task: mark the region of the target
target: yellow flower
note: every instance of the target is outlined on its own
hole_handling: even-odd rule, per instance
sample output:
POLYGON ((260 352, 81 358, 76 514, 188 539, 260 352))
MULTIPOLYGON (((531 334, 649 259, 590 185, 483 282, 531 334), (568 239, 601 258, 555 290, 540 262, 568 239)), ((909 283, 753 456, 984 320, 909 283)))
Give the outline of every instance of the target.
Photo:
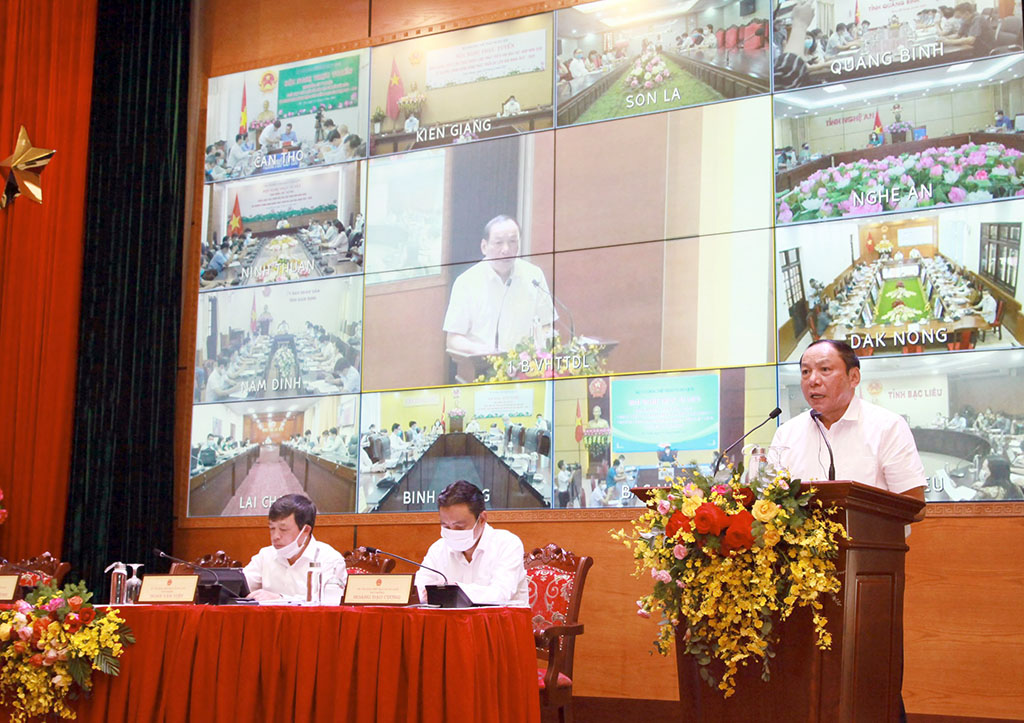
POLYGON ((759 522, 766 523, 772 520, 779 512, 779 506, 769 500, 763 499, 755 502, 752 508, 752 515, 759 522))
POLYGON ((777 529, 773 527, 766 527, 763 536, 765 546, 772 547, 780 541, 781 536, 777 529))
POLYGON ((0 625, 0 641, 5 641, 9 640, 12 627, 11 623, 4 623, 0 625))

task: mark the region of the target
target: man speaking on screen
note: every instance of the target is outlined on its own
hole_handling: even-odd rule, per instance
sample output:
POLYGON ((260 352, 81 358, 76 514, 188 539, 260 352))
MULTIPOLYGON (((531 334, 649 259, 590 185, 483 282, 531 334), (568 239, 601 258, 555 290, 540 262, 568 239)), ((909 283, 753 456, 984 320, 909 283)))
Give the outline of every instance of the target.
POLYGON ((529 604, 528 588, 524 564, 524 547, 520 539, 510 531, 495 529, 488 524, 483 491, 467 481, 461 480, 451 484, 442 491, 438 498, 442 537, 430 546, 415 579, 421 601, 426 602, 425 586, 445 584, 443 576, 424 568, 432 568, 443 573, 449 583, 457 583, 475 604, 529 604))
MULTIPOLYGON (((795 478, 805 481, 829 479, 829 471, 834 457, 834 479, 851 480, 924 501, 925 473, 910 427, 902 416, 858 398, 854 392, 861 379, 859 359, 849 345, 840 341, 821 339, 812 343, 800 358, 801 390, 811 409, 780 425, 771 445, 782 447, 781 462, 795 478), (826 439, 833 449, 830 457, 826 439)), ((923 507, 916 519, 924 519, 923 507)))
POLYGON ((520 258, 520 229, 516 220, 500 214, 486 223, 480 245, 484 258, 458 276, 453 285, 443 325, 448 350, 469 355, 485 355, 505 352, 537 333, 547 340, 557 316, 544 274, 539 267, 520 258))
POLYGON ((329 574, 339 579, 342 590, 348 578, 343 556, 328 544, 316 540, 312 533, 316 517, 316 506, 309 498, 299 494, 288 494, 277 499, 271 506, 268 515, 271 546, 262 548, 243 569, 250 591, 249 597, 259 601, 280 599, 301 600, 306 598, 307 574, 310 562, 319 562, 325 580, 329 574))

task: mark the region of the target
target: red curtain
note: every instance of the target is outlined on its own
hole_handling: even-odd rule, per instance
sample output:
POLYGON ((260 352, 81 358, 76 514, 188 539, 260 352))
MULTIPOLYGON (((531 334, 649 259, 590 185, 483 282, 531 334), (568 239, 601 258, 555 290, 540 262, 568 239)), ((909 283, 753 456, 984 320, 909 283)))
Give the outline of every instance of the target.
POLYGON ((0 482, 10 517, 0 529, 0 555, 15 560, 48 550, 59 556, 62 542, 72 430, 86 190, 85 186, 97 0, 2 0, 0 10, 0 161, 12 153, 20 126, 24 126, 33 145, 58 151, 42 174, 42 206, 22 195, 0 212, 0 482))

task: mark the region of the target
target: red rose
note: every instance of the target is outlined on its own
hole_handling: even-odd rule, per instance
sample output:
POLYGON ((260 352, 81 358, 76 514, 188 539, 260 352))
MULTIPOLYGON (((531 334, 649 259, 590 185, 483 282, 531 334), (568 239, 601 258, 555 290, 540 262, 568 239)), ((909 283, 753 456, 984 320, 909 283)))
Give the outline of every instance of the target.
POLYGON ((723 538, 722 549, 723 554, 727 554, 732 551, 741 551, 750 548, 753 543, 751 528, 754 518, 749 512, 743 510, 728 517, 728 527, 723 538))
POLYGON ((78 616, 82 624, 86 625, 93 621, 95 617, 95 609, 91 606, 81 607, 78 613, 78 616))
POLYGON ((5 508, 0 508, 0 524, 3 524, 6 520, 8 516, 8 512, 5 508))
POLYGON ((29 657, 29 662, 33 665, 38 666, 42 666, 43 662, 43 658, 41 654, 36 654, 29 657))
POLYGON ((71 597, 68 602, 70 609, 74 612, 78 612, 82 605, 83 601, 81 597, 76 595, 71 597))
POLYGON ((665 532, 667 538, 674 538, 682 529, 690 533, 693 529, 693 521, 680 511, 676 511, 670 518, 666 525, 665 532))
POLYGON ((742 487, 734 493, 734 498, 746 508, 750 508, 753 504, 755 500, 755 493, 748 487, 742 487))
POLYGON ((694 527, 700 534, 709 534, 718 535, 727 523, 727 517, 724 511, 716 505, 709 502, 705 502, 698 507, 693 518, 694 527))
POLYGON ((13 647, 16 653, 23 654, 27 651, 28 647, 26 642, 21 640, 13 642, 13 647))

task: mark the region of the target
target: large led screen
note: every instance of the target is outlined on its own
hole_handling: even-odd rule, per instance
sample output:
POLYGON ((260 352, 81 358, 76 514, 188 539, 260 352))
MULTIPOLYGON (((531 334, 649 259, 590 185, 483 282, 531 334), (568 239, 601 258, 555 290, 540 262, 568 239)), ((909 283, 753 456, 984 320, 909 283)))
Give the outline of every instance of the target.
POLYGON ((735 447, 729 446, 781 405, 785 421, 805 409, 797 362, 816 338, 848 341, 863 364, 859 395, 908 417, 925 464, 930 502, 1024 499, 1024 409, 1020 409, 1024 294, 1018 275, 1024 214, 1024 73, 1019 0, 945 6, 874 2, 597 0, 494 23, 419 35, 360 51, 304 59, 209 80, 205 183, 197 199, 197 283, 191 460, 178 472, 190 516, 263 516, 277 495, 305 491, 324 513, 374 514, 435 511, 439 490, 459 478, 480 484, 492 509, 573 510, 640 506, 630 488, 738 462, 772 438, 778 423, 768 423, 735 447))

